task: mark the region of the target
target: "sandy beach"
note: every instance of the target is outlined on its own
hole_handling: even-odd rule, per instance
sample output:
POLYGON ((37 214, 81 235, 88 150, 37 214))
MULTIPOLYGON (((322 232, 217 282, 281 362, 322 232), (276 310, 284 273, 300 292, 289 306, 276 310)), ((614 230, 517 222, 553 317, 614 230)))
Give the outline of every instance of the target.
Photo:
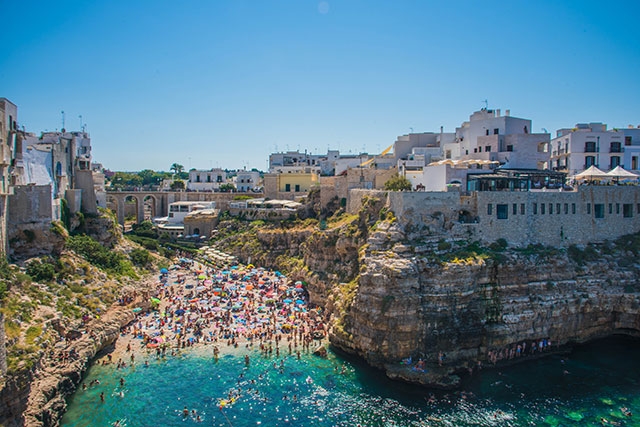
POLYGON ((236 265, 219 268, 208 266, 189 258, 176 258, 171 268, 160 270, 155 278, 145 280, 144 288, 137 290, 150 303, 132 307, 137 319, 124 327, 112 350, 96 360, 96 364, 114 364, 123 368, 133 363, 138 365, 156 358, 177 356, 186 351, 216 357, 228 354, 244 355, 255 350, 266 356, 275 356, 311 352, 321 346, 326 335, 326 327, 321 309, 309 307, 307 293, 302 282, 292 282, 280 272, 268 270, 251 265, 236 265), (148 309, 142 305, 150 305, 148 309))

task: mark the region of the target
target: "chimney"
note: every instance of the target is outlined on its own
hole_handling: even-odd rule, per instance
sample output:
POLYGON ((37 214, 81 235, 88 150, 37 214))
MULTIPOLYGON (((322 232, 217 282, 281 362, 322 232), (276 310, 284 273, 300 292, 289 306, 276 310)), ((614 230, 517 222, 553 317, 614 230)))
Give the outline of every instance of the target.
POLYGON ((500 117, 501 115, 501 111, 502 110, 498 109, 496 111, 496 117, 500 117))
POLYGON ((506 109, 505 112, 505 116, 508 117, 510 116, 510 109, 506 109))

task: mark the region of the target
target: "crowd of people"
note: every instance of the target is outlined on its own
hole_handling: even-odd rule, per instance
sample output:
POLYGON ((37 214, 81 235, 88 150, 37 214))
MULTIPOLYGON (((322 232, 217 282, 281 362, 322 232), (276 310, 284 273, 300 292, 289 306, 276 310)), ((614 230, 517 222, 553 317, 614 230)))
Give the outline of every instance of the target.
POLYGON ((175 265, 161 271, 156 285, 150 296, 152 310, 134 309, 138 313, 135 321, 122 329, 122 334, 139 340, 140 346, 160 356, 184 348, 200 345, 213 345, 215 357, 219 354, 221 346, 234 348, 258 346, 265 355, 279 355, 281 351, 287 351, 291 354, 301 350, 310 350, 327 334, 322 309, 310 307, 304 282, 293 282, 278 271, 271 271, 251 265, 243 266, 237 265, 219 268, 204 265, 191 259, 182 257, 175 265))

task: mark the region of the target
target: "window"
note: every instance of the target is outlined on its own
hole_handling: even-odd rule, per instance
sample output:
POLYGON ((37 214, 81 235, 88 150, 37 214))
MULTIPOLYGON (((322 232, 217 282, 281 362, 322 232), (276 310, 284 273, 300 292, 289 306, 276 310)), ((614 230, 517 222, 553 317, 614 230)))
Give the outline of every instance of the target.
POLYGON ((506 204, 497 204, 496 208, 497 214, 497 219, 508 219, 508 205, 506 204))
POLYGON ((629 218, 633 217, 633 205, 631 204, 623 204, 623 217, 625 218, 629 218))
POLYGON ((298 192, 300 191, 300 186, 301 185, 297 184, 295 186, 295 191, 298 192))
POLYGON ((574 203, 572 203, 572 214, 576 214, 576 204, 574 203))
POLYGON ((613 153, 618 153, 622 152, 621 147, 621 143, 617 141, 615 141, 610 143, 610 152, 613 153))
POLYGON ((289 183, 285 184, 285 190, 286 192, 290 192, 291 190, 291 184, 287 184, 289 183))
POLYGON ((613 169, 618 166, 620 165, 620 156, 611 156, 610 161, 610 165, 609 169, 613 169))
POLYGON ((512 206, 512 213, 513 215, 517 215, 517 204, 514 203, 512 206))
POLYGON ((537 203, 533 203, 532 206, 533 214, 536 215, 537 215, 537 203))
POLYGON ((564 206, 564 213, 565 215, 569 213, 569 207, 568 203, 565 203, 564 206))
POLYGON ((491 146, 485 146, 485 152, 491 152, 491 146))
POLYGON ((209 175, 207 175, 207 182, 211 182, 211 176, 209 175))
POLYGON ((588 141, 586 142, 585 143, 585 150, 583 150, 587 153, 592 153, 596 152, 596 142, 594 141, 588 141))
MULTIPOLYGON (((487 207, 487 215, 492 215, 492 204, 488 204, 487 207)), ((638 205, 639 207, 639 211, 640 209, 640 204, 638 205)))
POLYGON ((486 129, 486 134, 488 137, 489 133, 489 129, 486 129))
POLYGON ((541 203, 540 206, 540 211, 541 215, 544 215, 545 213, 545 209, 546 205, 543 203, 541 203))
POLYGON ((616 214, 619 215, 620 213, 620 204, 618 203, 616 203, 616 214))
POLYGON ((609 213, 610 215, 613 214, 613 204, 611 203, 608 204, 609 213))
POLYGON ((595 156, 585 156, 585 169, 591 166, 595 165, 595 156))
POLYGON ((591 212, 591 204, 589 203, 587 203, 587 214, 589 214, 590 216, 591 212))
POLYGON ((631 169, 633 170, 637 170, 638 168, 638 156, 632 156, 631 161, 631 169))
POLYGON ((556 205, 556 214, 560 214, 561 212, 561 205, 562 204, 558 203, 556 205))
POLYGON ((513 152, 513 145, 507 145, 506 150, 508 152, 513 152))
POLYGON ((196 177, 196 182, 200 183, 198 182, 200 182, 200 177, 198 174, 196 177))
POLYGON ((498 135, 499 134, 499 130, 498 128, 494 128, 493 133, 494 135, 498 135))
POLYGON ((220 175, 218 175, 216 180, 218 183, 222 182, 222 176, 220 175))
POLYGON ((631 146, 632 144, 632 137, 630 136, 625 136, 625 143, 624 141, 625 146, 631 146))
POLYGON ((550 215, 553 214, 553 203, 549 203, 549 213, 550 215))
POLYGON ((594 214, 595 218, 604 218, 605 207, 604 204, 594 204, 594 214))
POLYGON ((525 205, 526 204, 522 203, 520 205, 520 211, 521 215, 525 215, 525 205))

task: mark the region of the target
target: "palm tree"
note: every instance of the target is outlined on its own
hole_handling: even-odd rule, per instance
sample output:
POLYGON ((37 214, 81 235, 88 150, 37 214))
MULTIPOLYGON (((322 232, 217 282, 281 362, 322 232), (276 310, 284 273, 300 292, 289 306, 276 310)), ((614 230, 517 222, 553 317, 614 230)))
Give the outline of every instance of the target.
POLYGON ((174 174, 178 174, 184 171, 184 166, 180 164, 176 163, 173 163, 171 166, 170 170, 175 172, 174 173, 174 174))

